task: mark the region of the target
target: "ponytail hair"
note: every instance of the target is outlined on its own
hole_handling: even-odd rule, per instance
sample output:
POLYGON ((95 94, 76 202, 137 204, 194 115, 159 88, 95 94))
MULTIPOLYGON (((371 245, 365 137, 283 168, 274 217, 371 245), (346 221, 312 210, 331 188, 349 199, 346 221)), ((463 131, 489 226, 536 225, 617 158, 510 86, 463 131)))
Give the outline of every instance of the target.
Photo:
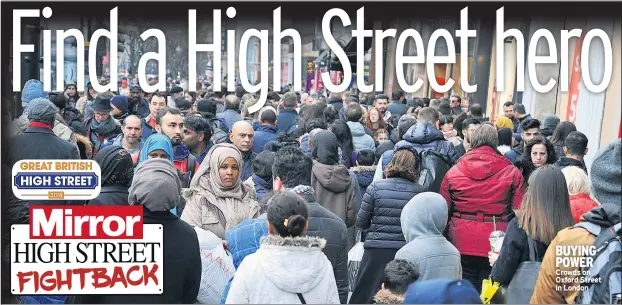
POLYGON ((298 195, 290 191, 284 191, 273 196, 267 209, 267 219, 278 234, 282 237, 300 237, 305 231, 306 225, 307 225, 308 213, 307 203, 298 195))

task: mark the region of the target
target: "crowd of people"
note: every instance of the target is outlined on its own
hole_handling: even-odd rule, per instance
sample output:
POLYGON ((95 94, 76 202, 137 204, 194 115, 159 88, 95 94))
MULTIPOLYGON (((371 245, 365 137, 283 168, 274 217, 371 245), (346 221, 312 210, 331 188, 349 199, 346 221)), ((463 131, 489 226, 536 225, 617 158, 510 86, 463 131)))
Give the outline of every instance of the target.
MULTIPOLYGON (((5 172, 22 159, 94 159, 101 167, 101 191, 98 197, 87 202, 66 200, 67 205, 143 205, 145 223, 164 224, 164 293, 157 295, 94 295, 30 298, 3 295, 3 303, 196 303, 202 272, 198 240, 193 227, 209 231, 221 239, 233 258, 235 275, 224 289, 221 303, 315 303, 320 304, 479 303, 483 280, 490 279, 507 286, 521 263, 534 259, 529 250, 535 244, 536 260, 543 262, 531 303, 572 303, 579 292, 556 289, 555 245, 593 245, 596 236, 583 229, 573 229, 576 223, 589 222, 605 228, 620 223, 621 179, 621 139, 603 147, 586 170, 587 137, 572 124, 552 115, 540 122, 525 111, 523 104, 504 103, 504 116, 492 120, 486 118, 481 105, 471 101, 466 109, 460 96, 440 99, 419 98, 407 99, 402 91, 393 91, 391 95, 334 91, 326 96, 301 92, 270 92, 265 106, 252 114, 248 109, 259 101, 240 86, 234 91, 208 89, 189 93, 173 81, 166 92, 145 93, 139 86, 125 84, 119 92, 95 92, 90 84, 80 97, 74 84, 68 84, 64 92, 46 93, 40 80, 29 80, 21 91, 22 115, 4 124, 12 143, 3 154, 5 172), (357 272, 348 269, 348 252, 360 242, 365 247, 357 272), (489 235, 497 230, 506 232, 500 251, 491 251, 489 235)), ((56 201, 25 202, 13 197, 2 207, 3 227, 28 222, 28 205, 60 203, 56 201)), ((10 183, 2 194, 11 194, 10 183)), ((4 235, 3 250, 9 245, 4 235)))

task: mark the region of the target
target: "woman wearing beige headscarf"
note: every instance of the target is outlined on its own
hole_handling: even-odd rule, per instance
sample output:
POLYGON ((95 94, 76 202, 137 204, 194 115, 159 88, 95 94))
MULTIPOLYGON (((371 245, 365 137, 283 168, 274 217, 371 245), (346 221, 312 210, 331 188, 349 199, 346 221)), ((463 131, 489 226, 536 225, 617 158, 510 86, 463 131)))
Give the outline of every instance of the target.
POLYGON ((224 143, 213 145, 191 181, 190 189, 184 193, 187 203, 180 218, 189 224, 210 231, 222 239, 226 231, 247 219, 256 218, 259 214, 259 203, 255 200, 252 189, 240 180, 240 169, 242 165, 242 156, 239 150, 231 144, 224 143))

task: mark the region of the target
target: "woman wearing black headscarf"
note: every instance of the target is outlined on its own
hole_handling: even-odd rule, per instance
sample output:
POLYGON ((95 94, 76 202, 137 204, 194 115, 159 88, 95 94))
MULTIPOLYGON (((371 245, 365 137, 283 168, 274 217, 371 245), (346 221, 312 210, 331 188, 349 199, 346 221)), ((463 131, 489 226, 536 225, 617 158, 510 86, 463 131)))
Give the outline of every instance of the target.
POLYGON ((340 150, 340 159, 343 164, 349 169, 356 166, 356 158, 354 152, 353 138, 349 126, 343 121, 338 120, 329 125, 329 129, 336 137, 340 150))
POLYGON ((134 174, 133 162, 130 154, 123 147, 114 145, 103 148, 96 157, 95 160, 99 165, 101 169, 101 190, 99 195, 95 198, 89 201, 87 205, 128 205, 129 186, 131 185, 134 174))
POLYGON ((311 183, 316 193, 316 199, 326 208, 344 220, 348 228, 354 225, 356 213, 356 190, 358 186, 345 165, 340 163, 339 144, 335 135, 331 132, 323 130, 314 134, 310 140, 310 144, 312 148, 313 167, 312 168, 311 183))

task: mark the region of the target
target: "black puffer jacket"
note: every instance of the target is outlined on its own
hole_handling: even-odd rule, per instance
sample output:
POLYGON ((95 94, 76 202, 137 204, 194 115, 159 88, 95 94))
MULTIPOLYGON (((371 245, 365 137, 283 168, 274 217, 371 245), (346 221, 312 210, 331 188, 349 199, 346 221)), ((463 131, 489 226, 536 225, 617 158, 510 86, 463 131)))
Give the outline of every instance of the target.
POLYGON ((389 178, 381 180, 375 181, 368 187, 363 199, 362 205, 357 215, 356 226, 366 231, 366 238, 364 246, 366 248, 398 249, 406 244, 401 227, 400 216, 403 208, 416 194, 426 191, 421 185, 403 178, 389 178))
POLYGON ((306 235, 320 237, 326 239, 326 247, 322 250, 332 264, 341 304, 347 304, 348 290, 349 283, 348 278, 348 235, 345 223, 342 219, 315 201, 315 196, 311 195, 299 194, 304 199, 308 202, 309 218, 306 235))

